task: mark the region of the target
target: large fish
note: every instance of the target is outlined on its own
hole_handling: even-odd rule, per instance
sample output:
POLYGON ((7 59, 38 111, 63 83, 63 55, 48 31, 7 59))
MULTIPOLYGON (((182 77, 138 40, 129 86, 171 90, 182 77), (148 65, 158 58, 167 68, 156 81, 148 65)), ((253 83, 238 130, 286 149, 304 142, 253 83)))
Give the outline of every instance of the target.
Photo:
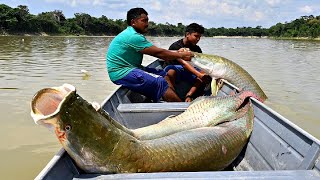
POLYGON ((198 67, 204 71, 214 79, 221 78, 226 80, 233 84, 242 90, 246 90, 251 91, 256 94, 259 98, 258 99, 259 101, 264 102, 267 98, 267 97, 261 88, 250 74, 240 66, 234 62, 227 59, 226 58, 214 55, 210 55, 198 53, 194 53, 194 57, 191 60, 191 64, 198 67))
POLYGON ((142 140, 153 139, 169 135, 177 132, 203 127, 210 126, 214 126, 218 124, 236 119, 243 115, 247 111, 241 107, 245 101, 248 97, 252 97, 257 98, 255 94, 250 91, 243 91, 238 94, 220 97, 214 96, 202 96, 194 100, 187 109, 186 111, 176 116, 170 116, 156 124, 132 130, 135 137, 142 140))
POLYGON ((248 109, 244 116, 237 120, 225 123, 212 127, 204 127, 180 132, 160 138, 149 140, 140 140, 131 135, 127 130, 117 123, 101 109, 97 112, 90 104, 79 96, 73 86, 69 85, 65 85, 57 88, 49 88, 41 90, 34 96, 31 105, 31 115, 37 124, 41 124, 53 130, 64 148, 82 170, 88 173, 110 173, 143 172, 180 171, 194 171, 221 170, 228 166, 239 154, 246 143, 253 127, 253 109, 249 103, 244 108, 248 109))

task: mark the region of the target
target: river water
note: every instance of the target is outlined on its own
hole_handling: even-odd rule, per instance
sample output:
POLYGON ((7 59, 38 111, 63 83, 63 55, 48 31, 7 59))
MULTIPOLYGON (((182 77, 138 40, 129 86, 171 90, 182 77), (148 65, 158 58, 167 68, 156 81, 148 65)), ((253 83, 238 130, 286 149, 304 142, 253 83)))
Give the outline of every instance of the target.
MULTIPOLYGON (((95 101, 101 103, 116 87, 109 79, 105 67, 105 54, 112 37, 27 37, 11 36, 9 37, 0 37, 0 120, 1 124, 0 139, 0 169, 1 179, 33 179, 44 167, 53 156, 61 147, 55 135, 43 127, 35 125, 30 115, 30 104, 32 96, 39 90, 46 87, 59 86, 66 82, 76 86, 78 94, 88 101, 95 101), (86 70, 89 76, 80 71, 86 70)), ((320 41, 301 41, 241 38, 202 38, 199 43, 204 53, 223 56, 239 64, 253 76, 269 98, 265 103, 272 108, 314 136, 320 139, 320 90, 320 41)), ((168 48, 171 43, 179 39, 178 37, 147 37, 157 47, 168 48)), ((143 64, 147 65, 157 58, 145 56, 143 64)))

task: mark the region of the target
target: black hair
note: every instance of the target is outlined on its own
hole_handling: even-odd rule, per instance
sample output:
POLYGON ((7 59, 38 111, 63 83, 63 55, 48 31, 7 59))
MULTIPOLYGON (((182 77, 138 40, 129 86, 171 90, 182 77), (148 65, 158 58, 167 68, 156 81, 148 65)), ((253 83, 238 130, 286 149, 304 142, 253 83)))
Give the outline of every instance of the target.
POLYGON ((134 8, 130 9, 127 13, 127 23, 130 27, 131 23, 131 20, 137 18, 138 18, 143 14, 148 15, 148 13, 142 8, 134 8))
POLYGON ((192 23, 186 27, 185 33, 192 33, 196 32, 202 34, 204 33, 204 28, 203 26, 196 23, 192 23))

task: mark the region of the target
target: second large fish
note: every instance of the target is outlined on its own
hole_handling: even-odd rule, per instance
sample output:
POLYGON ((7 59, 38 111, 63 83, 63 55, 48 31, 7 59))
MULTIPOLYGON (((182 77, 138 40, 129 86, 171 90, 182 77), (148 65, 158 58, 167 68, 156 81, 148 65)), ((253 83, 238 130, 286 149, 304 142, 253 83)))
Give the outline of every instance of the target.
POLYGON ((214 55, 210 55, 198 53, 194 53, 194 57, 192 58, 191 63, 192 64, 198 67, 204 71, 213 78, 216 79, 221 78, 226 80, 233 84, 242 90, 246 90, 250 91, 254 93, 258 96, 258 100, 262 102, 264 102, 267 98, 266 94, 265 94, 261 88, 252 76, 244 69, 240 66, 234 62, 223 57, 218 56, 214 55))
POLYGON ((152 139, 158 138, 173 134, 179 132, 202 127, 213 126, 224 122, 231 121, 240 117, 248 110, 246 108, 242 108, 242 106, 249 97, 257 98, 253 92, 249 91, 243 91, 237 94, 222 97, 204 96, 200 97, 193 101, 190 105, 186 111, 176 116, 170 116, 156 124, 132 130, 134 136, 141 140, 152 139))

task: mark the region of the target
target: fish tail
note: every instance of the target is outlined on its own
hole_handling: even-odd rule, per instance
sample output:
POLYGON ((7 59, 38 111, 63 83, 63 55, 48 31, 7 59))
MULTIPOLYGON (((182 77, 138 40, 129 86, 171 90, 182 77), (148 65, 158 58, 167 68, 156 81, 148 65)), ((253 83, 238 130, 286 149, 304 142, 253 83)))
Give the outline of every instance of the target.
MULTIPOLYGON (((241 109, 237 111, 237 113, 234 118, 236 118, 237 119, 233 121, 237 126, 241 127, 243 131, 246 135, 246 137, 249 137, 253 129, 254 117, 254 111, 253 106, 251 102, 252 101, 248 101, 241 109)), ((223 123, 222 125, 224 125, 223 123)))
POLYGON ((252 97, 262 102, 264 101, 261 99, 261 98, 251 91, 246 90, 241 92, 240 92, 239 96, 238 96, 242 102, 247 98, 250 97, 252 97))
POLYGON ((249 104, 250 102, 245 105, 246 106, 241 107, 235 112, 231 114, 230 113, 230 117, 227 116, 227 117, 216 124, 211 124, 208 126, 211 126, 224 123, 226 122, 230 122, 238 119, 243 117, 248 113, 250 113, 247 111, 250 111, 250 106, 249 104))

